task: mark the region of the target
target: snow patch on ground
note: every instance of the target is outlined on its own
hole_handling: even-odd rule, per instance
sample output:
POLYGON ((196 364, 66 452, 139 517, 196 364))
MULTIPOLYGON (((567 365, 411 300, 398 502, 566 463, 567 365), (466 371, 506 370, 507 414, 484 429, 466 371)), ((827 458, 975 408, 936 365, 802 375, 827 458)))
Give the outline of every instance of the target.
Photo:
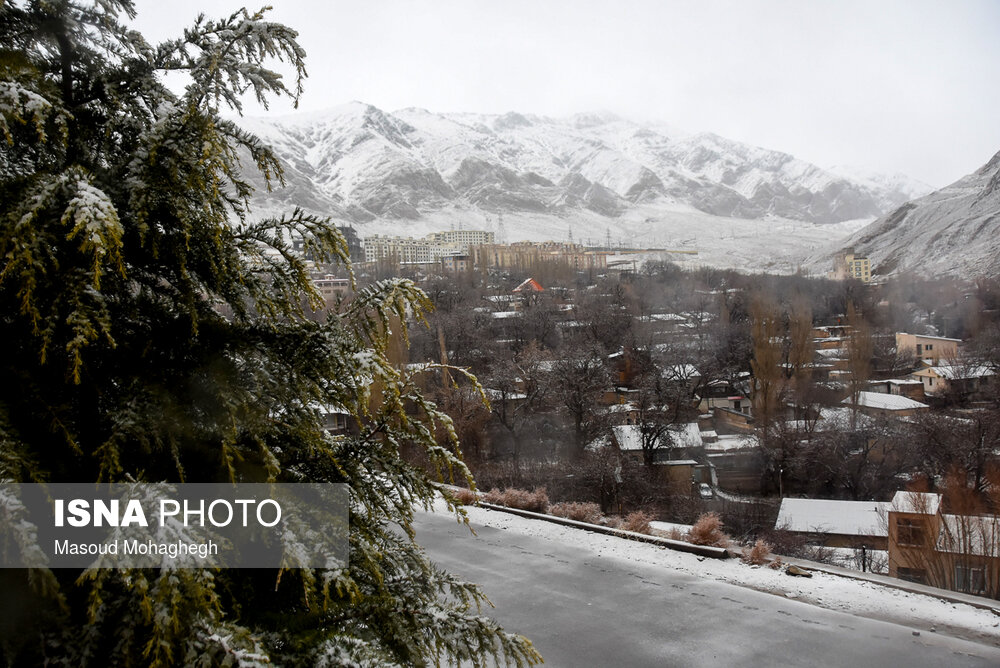
MULTIPOLYGON (((790 577, 781 570, 746 565, 737 560, 715 560, 666 549, 658 546, 595 533, 476 507, 465 507, 472 523, 563 544, 570 544, 590 551, 597 557, 613 558, 658 567, 746 587, 805 602, 825 608, 871 618, 886 620, 925 631, 935 628, 939 632, 1000 646, 1000 617, 990 611, 862 581, 816 572, 812 578, 790 577)), ((447 512, 442 500, 435 507, 436 512, 447 512)))

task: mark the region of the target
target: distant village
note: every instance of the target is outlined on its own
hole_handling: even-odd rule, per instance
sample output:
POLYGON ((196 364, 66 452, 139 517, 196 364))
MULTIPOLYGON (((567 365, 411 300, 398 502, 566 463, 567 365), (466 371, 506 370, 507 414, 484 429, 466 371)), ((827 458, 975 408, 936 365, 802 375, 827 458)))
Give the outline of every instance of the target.
MULTIPOLYGON (((638 249, 592 248, 560 242, 497 244, 492 231, 452 230, 417 238, 347 235, 358 284, 395 276, 413 279, 435 304, 425 326, 410 322, 409 347, 401 344, 395 354, 399 369, 453 417, 465 457, 481 489, 543 489, 553 501, 598 504, 602 512, 623 514, 640 508, 659 521, 685 526, 707 511, 719 512, 729 532, 746 540, 763 537, 781 551, 970 593, 1000 596, 1000 468, 1000 283, 878 276, 869 260, 847 252, 837 256, 827 277, 745 275, 716 269, 681 270, 667 261, 636 261, 638 249), (483 388, 479 390, 449 367, 471 371, 483 388)), ((334 267, 314 267, 316 288, 331 310, 350 295, 350 277, 334 267)), ((350 432, 350 419, 330 408, 327 421, 332 434, 350 432)))

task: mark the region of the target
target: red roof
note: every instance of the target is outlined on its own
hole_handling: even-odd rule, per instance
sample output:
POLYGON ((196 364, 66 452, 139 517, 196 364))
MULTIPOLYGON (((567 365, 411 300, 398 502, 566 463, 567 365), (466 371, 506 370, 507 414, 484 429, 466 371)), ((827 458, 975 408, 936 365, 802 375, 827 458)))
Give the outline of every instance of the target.
POLYGON ((528 278, 513 290, 514 293, 527 292, 525 291, 539 292, 544 291, 544 288, 536 281, 532 278, 528 278))

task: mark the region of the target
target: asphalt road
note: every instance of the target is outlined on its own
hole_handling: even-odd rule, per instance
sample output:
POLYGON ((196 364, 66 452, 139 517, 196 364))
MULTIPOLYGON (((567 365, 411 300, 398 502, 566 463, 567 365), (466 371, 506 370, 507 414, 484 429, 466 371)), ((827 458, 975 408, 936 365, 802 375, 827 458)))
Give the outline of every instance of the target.
POLYGON ((958 666, 1000 666, 1000 649, 923 630, 917 637, 909 627, 855 616, 724 583, 694 577, 663 567, 648 566, 531 536, 474 524, 476 537, 447 514, 419 513, 416 520, 417 540, 436 563, 470 581, 480 584, 497 608, 487 613, 504 626, 531 639, 549 666, 620 668, 642 667, 733 666, 756 668, 777 666, 802 667, 817 666, 935 668, 958 666))

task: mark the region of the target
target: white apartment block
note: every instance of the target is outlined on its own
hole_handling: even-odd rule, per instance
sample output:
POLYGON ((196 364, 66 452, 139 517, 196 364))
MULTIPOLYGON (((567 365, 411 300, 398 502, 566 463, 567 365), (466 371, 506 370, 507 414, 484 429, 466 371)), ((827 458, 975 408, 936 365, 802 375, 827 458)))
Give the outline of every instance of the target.
POLYGON ((495 236, 493 232, 478 230, 450 230, 450 231, 431 233, 426 238, 433 243, 447 246, 451 246, 466 251, 470 245, 490 244, 494 243, 495 236))
POLYGON ((453 230, 449 231, 432 233, 421 239, 408 237, 373 235, 363 240, 365 261, 370 262, 391 258, 400 263, 412 263, 435 262, 444 256, 468 252, 470 245, 493 243, 495 233, 479 230, 453 230))
POLYGON ((391 258, 400 263, 421 262, 431 262, 430 243, 427 239, 416 239, 405 237, 375 235, 364 238, 365 261, 370 262, 391 258))

